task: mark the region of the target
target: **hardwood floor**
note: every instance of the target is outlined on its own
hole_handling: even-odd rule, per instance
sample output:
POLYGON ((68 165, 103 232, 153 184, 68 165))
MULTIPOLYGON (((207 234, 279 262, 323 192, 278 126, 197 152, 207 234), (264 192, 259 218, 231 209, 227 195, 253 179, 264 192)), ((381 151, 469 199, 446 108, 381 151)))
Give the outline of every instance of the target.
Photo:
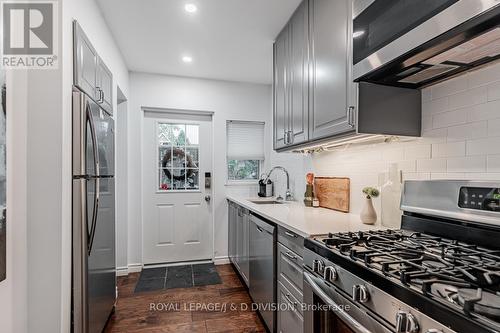
POLYGON ((135 273, 128 276, 118 278, 118 285, 119 295, 116 309, 107 326, 105 333, 145 333, 188 332, 199 333, 225 332, 229 333, 244 332, 265 332, 265 328, 256 313, 251 311, 251 300, 231 265, 216 266, 223 284, 199 287, 172 289, 134 294, 134 289, 139 277, 139 273, 135 273), (206 308, 210 305, 217 306, 216 308, 206 308), (222 309, 225 304, 226 309, 222 309))

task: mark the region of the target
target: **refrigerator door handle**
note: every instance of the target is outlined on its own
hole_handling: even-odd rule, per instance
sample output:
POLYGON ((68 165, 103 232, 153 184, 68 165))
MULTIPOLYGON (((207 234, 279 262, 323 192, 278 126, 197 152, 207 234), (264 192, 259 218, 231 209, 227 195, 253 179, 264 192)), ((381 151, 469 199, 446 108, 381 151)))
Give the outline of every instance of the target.
MULTIPOLYGON (((92 250, 94 238, 96 230, 98 214, 99 205, 100 189, 99 190, 100 184, 100 180, 99 178, 95 178, 95 190, 94 197, 93 210, 91 226, 90 234, 88 236, 88 254, 90 255, 92 250)), ((88 218, 87 221, 88 223, 88 218)))
POLYGON ((88 254, 90 255, 92 249, 96 228, 98 213, 100 190, 100 182, 99 178, 100 173, 99 164, 99 159, 96 133, 94 120, 91 109, 90 104, 87 104, 86 108, 87 118, 88 123, 89 121, 92 142, 93 148, 94 163, 95 173, 95 188, 93 208, 92 219, 90 233, 88 236, 88 254))

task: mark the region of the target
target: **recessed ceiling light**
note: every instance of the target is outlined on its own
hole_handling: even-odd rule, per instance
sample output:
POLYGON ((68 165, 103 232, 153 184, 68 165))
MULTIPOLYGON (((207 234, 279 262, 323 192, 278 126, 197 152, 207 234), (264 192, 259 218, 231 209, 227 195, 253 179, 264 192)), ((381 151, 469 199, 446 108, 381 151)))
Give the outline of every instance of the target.
POLYGON ((198 9, 196 5, 192 3, 189 3, 184 6, 185 11, 189 13, 193 13, 197 11, 197 9, 198 9))
POLYGON ((361 36, 366 32, 363 31, 355 31, 353 34, 353 38, 357 38, 361 36))
POLYGON ((191 63, 193 60, 191 56, 183 56, 182 59, 183 62, 186 63, 191 63))

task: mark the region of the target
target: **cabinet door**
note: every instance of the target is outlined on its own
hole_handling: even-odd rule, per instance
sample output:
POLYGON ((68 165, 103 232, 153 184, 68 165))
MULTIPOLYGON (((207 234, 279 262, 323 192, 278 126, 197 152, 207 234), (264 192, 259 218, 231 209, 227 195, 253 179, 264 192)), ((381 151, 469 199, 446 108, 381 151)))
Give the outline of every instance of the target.
POLYGON ((236 220, 235 222, 236 214, 235 204, 229 201, 228 217, 228 256, 230 260, 234 263, 235 257, 235 246, 236 242, 235 235, 235 230, 236 220))
POLYGON ((303 143, 308 140, 308 75, 309 57, 308 18, 308 10, 307 1, 303 1, 299 6, 289 22, 289 65, 287 69, 287 74, 289 89, 289 125, 291 133, 289 145, 293 145, 303 143))
POLYGON ((300 333, 304 332, 303 318, 298 310, 301 303, 296 299, 293 296, 279 281, 278 284, 278 304, 280 304, 280 308, 277 315, 278 327, 278 333, 300 333))
POLYGON ((98 101, 101 106, 110 114, 113 115, 113 79, 111 71, 107 67, 101 59, 99 59, 98 72, 98 81, 96 89, 98 94, 100 94, 98 101))
POLYGON ((351 40, 352 36, 351 7, 351 0, 309 0, 309 17, 311 53, 310 72, 310 93, 309 134, 311 140, 328 137, 350 132, 355 130, 353 123, 352 114, 349 110, 352 90, 351 67, 351 40))
POLYGON ((277 38, 274 44, 274 50, 273 97, 273 125, 274 149, 284 148, 287 144, 285 137, 289 132, 288 109, 287 76, 288 39, 288 25, 284 28, 277 38))
POLYGON ((245 211, 242 221, 242 254, 240 258, 240 267, 242 276, 247 286, 249 285, 249 227, 250 215, 248 211, 245 211))
POLYGON ((241 207, 237 207, 236 223, 235 230, 235 237, 236 241, 235 246, 235 264, 241 275, 241 261, 243 253, 243 208, 241 207))
POLYGON ((77 22, 75 21, 73 25, 74 37, 74 84, 91 97, 96 100, 98 100, 98 94, 96 90, 97 78, 98 54, 77 22))

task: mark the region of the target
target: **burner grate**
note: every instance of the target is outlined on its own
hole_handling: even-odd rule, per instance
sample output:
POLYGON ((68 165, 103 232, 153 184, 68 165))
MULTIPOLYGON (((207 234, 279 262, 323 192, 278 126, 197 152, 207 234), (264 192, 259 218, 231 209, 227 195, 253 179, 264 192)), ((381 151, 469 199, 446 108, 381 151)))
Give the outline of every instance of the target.
POLYGON ((500 251, 492 250, 458 241, 405 230, 379 230, 364 232, 353 232, 330 234, 326 238, 320 239, 325 246, 363 265, 384 275, 398 280, 403 284, 420 291, 424 294, 442 299, 460 307, 466 315, 478 314, 493 318, 500 319, 500 251))

